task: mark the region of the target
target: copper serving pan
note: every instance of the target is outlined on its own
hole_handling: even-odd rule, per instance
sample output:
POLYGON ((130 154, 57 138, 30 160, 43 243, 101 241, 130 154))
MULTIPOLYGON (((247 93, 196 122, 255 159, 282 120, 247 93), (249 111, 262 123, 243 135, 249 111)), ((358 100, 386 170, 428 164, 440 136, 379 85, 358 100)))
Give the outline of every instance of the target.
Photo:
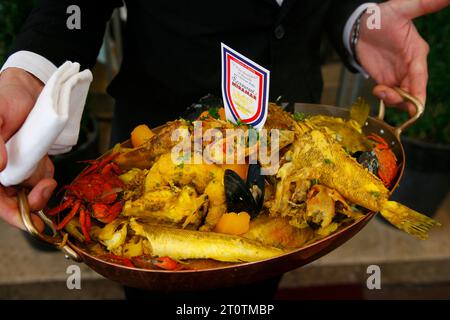
MULTIPOLYGON (((323 256, 341 245, 361 230, 377 213, 371 211, 362 219, 316 242, 280 256, 256 262, 214 267, 198 270, 171 271, 157 270, 150 270, 128 267, 103 261, 88 253, 79 245, 69 240, 64 242, 62 235, 56 233, 52 236, 42 234, 34 226, 30 218, 30 213, 25 192, 21 191, 19 195, 19 206, 22 218, 28 232, 35 237, 60 249, 65 253, 66 257, 78 262, 83 262, 98 273, 107 278, 127 286, 145 289, 168 291, 197 290, 226 287, 245 284, 266 279, 279 275, 307 264, 323 256)), ((406 101, 411 102, 417 109, 416 114, 400 127, 391 127, 383 121, 385 108, 381 101, 378 117, 370 117, 363 129, 366 134, 375 133, 383 137, 391 146, 400 164, 400 169, 394 186, 391 191, 397 187, 403 173, 405 165, 405 154, 400 139, 401 132, 416 121, 424 111, 424 107, 419 100, 400 89, 396 89, 406 101)), ((302 112, 307 115, 321 114, 349 118, 349 110, 326 105, 298 103, 294 105, 296 111, 302 112)), ((41 217, 46 218, 42 212, 37 212, 41 217)), ((46 223, 52 224, 47 218, 46 223)))

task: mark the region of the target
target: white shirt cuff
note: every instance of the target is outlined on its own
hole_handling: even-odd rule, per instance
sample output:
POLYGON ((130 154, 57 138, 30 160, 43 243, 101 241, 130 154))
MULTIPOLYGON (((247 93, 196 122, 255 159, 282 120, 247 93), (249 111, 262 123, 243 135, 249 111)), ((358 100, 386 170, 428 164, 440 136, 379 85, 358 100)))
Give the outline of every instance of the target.
POLYGON ((367 9, 372 6, 377 5, 377 3, 368 2, 362 4, 358 7, 356 9, 348 19, 345 25, 343 35, 343 42, 346 49, 349 54, 350 60, 350 64, 360 73, 367 79, 369 76, 365 70, 363 69, 361 65, 356 62, 355 58, 350 46, 350 38, 353 27, 356 21, 363 11, 367 9))
POLYGON ((58 69, 54 64, 44 57, 38 54, 28 51, 21 50, 15 53, 8 57, 7 61, 5 62, 0 71, 1 72, 6 69, 12 67, 20 68, 32 74, 40 80, 41 80, 45 85, 53 73, 58 69))

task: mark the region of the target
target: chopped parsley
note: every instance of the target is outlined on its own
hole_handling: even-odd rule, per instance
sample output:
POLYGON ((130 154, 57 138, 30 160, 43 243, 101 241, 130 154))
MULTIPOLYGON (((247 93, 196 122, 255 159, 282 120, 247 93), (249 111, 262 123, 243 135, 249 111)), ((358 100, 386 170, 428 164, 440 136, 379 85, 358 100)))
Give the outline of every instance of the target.
POLYGON ((376 198, 378 199, 380 196, 380 192, 376 191, 370 191, 370 194, 376 198))
POLYGON ((192 121, 188 119, 186 119, 182 117, 180 117, 179 120, 187 123, 187 125, 192 125, 192 121))
POLYGON ((320 183, 319 179, 312 179, 311 182, 311 186, 312 186, 316 185, 320 183))
POLYGON ((326 158, 324 160, 325 165, 326 164, 331 165, 333 163, 330 159, 326 158))
POLYGON ((295 111, 293 115, 294 120, 298 121, 302 121, 305 120, 305 115, 306 114, 302 113, 295 111))
POLYGON ((219 112, 219 108, 215 107, 211 107, 213 108, 210 108, 208 112, 209 112, 209 113, 213 118, 218 119, 220 118, 219 112))
POLYGON ((176 168, 183 169, 184 167, 184 162, 180 162, 180 163, 176 165, 176 168))

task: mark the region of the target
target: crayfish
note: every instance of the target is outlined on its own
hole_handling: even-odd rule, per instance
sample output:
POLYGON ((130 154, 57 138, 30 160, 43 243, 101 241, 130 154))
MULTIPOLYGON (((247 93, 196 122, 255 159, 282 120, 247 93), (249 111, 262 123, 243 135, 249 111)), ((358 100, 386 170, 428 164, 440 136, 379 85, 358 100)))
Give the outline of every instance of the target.
POLYGON ((378 160, 378 165, 379 163, 377 174, 383 182, 386 187, 390 187, 395 178, 396 178, 398 169, 396 157, 385 140, 376 134, 368 135, 368 138, 376 143, 374 151, 378 160))
POLYGON ((122 204, 118 198, 118 193, 123 190, 124 184, 118 176, 123 172, 116 163, 112 162, 118 154, 113 154, 100 161, 96 160, 88 161, 91 165, 86 169, 75 179, 71 185, 64 186, 62 190, 67 190, 62 204, 46 212, 47 215, 52 216, 70 208, 70 212, 66 215, 62 221, 56 225, 56 230, 62 230, 79 212, 79 222, 86 242, 90 241, 89 231, 91 227, 91 216, 101 222, 106 223, 112 222, 122 212, 122 204))

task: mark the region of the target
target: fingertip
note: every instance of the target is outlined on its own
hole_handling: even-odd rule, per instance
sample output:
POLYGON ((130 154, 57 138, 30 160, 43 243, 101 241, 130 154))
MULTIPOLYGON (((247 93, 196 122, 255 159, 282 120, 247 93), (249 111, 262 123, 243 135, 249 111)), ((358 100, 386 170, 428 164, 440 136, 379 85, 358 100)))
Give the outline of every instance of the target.
POLYGON ((45 224, 44 223, 38 215, 32 214, 31 216, 32 222, 34 226, 39 232, 43 232, 45 228, 45 224))
POLYGON ((383 97, 385 97, 385 91, 387 88, 386 86, 382 85, 376 85, 373 89, 372 91, 373 95, 374 95, 381 99, 383 97))
MULTIPOLYGON (((392 106, 398 109, 408 111, 411 115, 415 115, 415 108, 410 104, 405 102, 399 93, 393 89, 387 86, 383 85, 377 85, 373 90, 373 94, 383 101, 388 106, 392 106)), ((404 90, 408 91, 407 89, 404 90)))
POLYGON ((373 90, 373 94, 386 103, 384 104, 391 105, 396 105, 402 103, 403 101, 402 97, 394 90, 393 89, 383 85, 377 85, 373 90))
POLYGON ((386 98, 386 92, 384 90, 380 90, 376 91, 374 90, 373 94, 379 99, 384 101, 386 98))
POLYGON ((387 91, 386 89, 386 103, 389 105, 396 105, 400 104, 404 102, 403 98, 401 97, 399 93, 398 93, 394 90, 390 88, 389 87, 387 91))
POLYGON ((412 117, 417 113, 417 109, 416 108, 413 104, 409 103, 407 105, 407 109, 410 116, 411 117, 412 117))
POLYGON ((393 99, 394 101, 396 97, 395 95, 396 93, 390 87, 383 85, 377 85, 373 90, 373 94, 383 101, 387 104, 393 103, 392 102, 393 99))

